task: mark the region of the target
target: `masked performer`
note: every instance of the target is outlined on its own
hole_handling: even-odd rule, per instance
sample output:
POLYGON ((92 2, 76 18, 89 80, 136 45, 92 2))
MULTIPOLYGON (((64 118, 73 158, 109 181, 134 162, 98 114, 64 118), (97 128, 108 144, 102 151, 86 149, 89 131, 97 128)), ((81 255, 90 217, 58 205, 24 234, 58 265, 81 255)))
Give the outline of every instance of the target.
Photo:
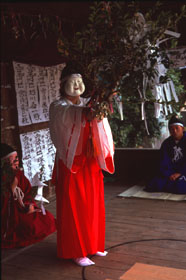
POLYGON ((17 153, 13 148, 6 144, 2 143, 1 146, 1 163, 2 167, 1 174, 2 179, 1 184, 2 191, 1 200, 2 211, 1 222, 1 248, 15 248, 24 247, 40 241, 46 237, 50 234, 56 231, 56 224, 54 216, 50 212, 46 210, 45 216, 32 197, 31 192, 31 185, 29 181, 25 176, 23 172, 19 167, 19 161, 17 153))
POLYGON ((175 116, 173 116, 169 121, 169 128, 170 136, 164 140, 160 149, 160 159, 159 174, 154 178, 152 180, 148 185, 145 190, 152 192, 166 192, 178 194, 186 194, 186 132, 184 132, 184 126, 183 121, 175 116))
POLYGON ((72 259, 80 266, 86 266, 94 264, 87 256, 96 254, 104 257, 107 253, 104 249, 105 241, 105 219, 104 190, 102 169, 110 173, 114 172, 113 156, 114 150, 112 135, 108 121, 105 117, 100 122, 96 119, 91 109, 86 106, 88 99, 79 96, 84 93, 85 87, 82 76, 79 70, 67 65, 62 73, 61 86, 61 98, 50 105, 50 128, 51 138, 56 148, 56 159, 53 174, 53 183, 56 187, 57 217, 57 254, 59 258, 72 259))

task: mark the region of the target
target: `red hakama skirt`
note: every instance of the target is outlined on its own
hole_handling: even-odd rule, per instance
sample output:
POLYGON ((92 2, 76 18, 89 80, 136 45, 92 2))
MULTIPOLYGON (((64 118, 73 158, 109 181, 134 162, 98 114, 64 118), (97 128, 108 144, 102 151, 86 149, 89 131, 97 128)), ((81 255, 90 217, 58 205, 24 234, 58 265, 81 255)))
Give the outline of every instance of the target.
MULTIPOLYGON (((60 258, 64 258, 68 259, 73 258, 83 257, 94 254, 98 251, 104 252, 105 238, 105 216, 104 193, 103 175, 95 157, 87 157, 83 154, 75 157, 72 169, 78 171, 74 174, 66 167, 61 159, 57 160, 54 167, 53 180, 52 180, 56 187, 56 200, 57 206, 56 210, 57 222, 57 256, 60 258)), ((89 131, 87 125, 84 134, 84 147, 86 147, 89 131)))

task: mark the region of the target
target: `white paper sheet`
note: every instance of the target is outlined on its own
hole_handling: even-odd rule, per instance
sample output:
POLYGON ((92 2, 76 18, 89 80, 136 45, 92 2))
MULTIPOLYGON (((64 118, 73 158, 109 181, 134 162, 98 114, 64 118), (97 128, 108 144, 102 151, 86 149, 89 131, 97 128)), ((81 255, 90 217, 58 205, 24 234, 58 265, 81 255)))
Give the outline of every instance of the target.
POLYGON ((60 81, 61 70, 65 67, 65 63, 53 66, 48 67, 44 67, 35 65, 21 63, 13 61, 16 96, 17 100, 18 118, 18 122, 19 126, 23 126, 47 121, 49 120, 49 107, 50 103, 59 97, 60 81))
POLYGON ((56 150, 54 146, 51 141, 50 136, 49 129, 43 129, 37 131, 20 134, 20 137, 22 149, 22 159, 25 176, 32 182, 33 179, 37 172, 41 175, 39 179, 43 182, 47 181, 51 179, 52 171, 54 163, 56 150))

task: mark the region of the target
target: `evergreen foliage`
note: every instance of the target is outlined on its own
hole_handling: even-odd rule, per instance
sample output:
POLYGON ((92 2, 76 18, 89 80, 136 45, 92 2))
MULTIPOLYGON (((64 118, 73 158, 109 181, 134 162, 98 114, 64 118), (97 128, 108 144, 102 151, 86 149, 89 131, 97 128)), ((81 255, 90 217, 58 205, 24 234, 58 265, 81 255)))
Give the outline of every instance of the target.
POLYGON ((101 118, 111 112, 113 105, 114 112, 108 115, 112 130, 116 146, 121 147, 138 147, 144 145, 144 138, 149 142, 155 137, 159 137, 160 133, 161 124, 154 116, 154 105, 155 99, 152 93, 153 85, 152 81, 156 77, 157 71, 157 63, 162 63, 168 70, 165 76, 160 77, 159 82, 164 83, 170 78, 174 83, 179 100, 178 104, 173 100, 169 102, 165 101, 167 105, 171 105, 173 109, 173 113, 178 113, 183 106, 185 95, 185 90, 181 81, 180 71, 174 69, 166 50, 177 47, 177 39, 165 34, 166 30, 176 31, 178 22, 186 16, 186 5, 183 5, 179 14, 168 10, 161 2, 157 1, 152 2, 152 8, 145 12, 140 8, 140 2, 134 1, 98 1, 91 4, 88 22, 81 30, 72 34, 64 34, 63 24, 72 24, 59 16, 51 17, 36 15, 38 16, 2 15, 2 25, 7 31, 10 36, 14 36, 18 42, 22 37, 26 40, 34 40, 41 36, 45 38, 51 33, 57 35, 57 43, 58 51, 69 61, 74 61, 76 65, 82 69, 83 76, 86 87, 85 96, 91 96, 91 106, 96 109, 97 114, 101 118), (123 120, 121 120, 115 102, 118 98, 123 101, 123 120), (142 104, 144 104, 145 112, 145 122, 142 118, 142 104), (157 42, 164 41, 160 44, 157 42))
MULTIPOLYGON (((184 89, 181 83, 178 71, 171 69, 171 62, 167 54, 166 50, 176 45, 176 39, 168 40, 159 45, 158 42, 168 37, 164 32, 167 30, 175 30, 177 24, 180 19, 185 16, 185 5, 179 15, 169 11, 162 10, 161 3, 157 1, 152 9, 142 16, 139 12, 139 6, 137 2, 100 1, 92 3, 89 19, 89 23, 80 32, 76 32, 72 38, 64 38, 62 35, 58 40, 58 49, 61 54, 76 62, 80 66, 83 71, 87 90, 87 94, 91 96, 94 104, 100 104, 104 101, 108 102, 110 107, 114 92, 123 100, 123 120, 121 120, 114 104, 114 113, 109 118, 116 146, 121 147, 136 147, 143 146, 144 138, 150 140, 160 136, 161 123, 154 116, 154 105, 155 99, 152 93, 153 81, 157 73, 157 63, 161 63, 169 70, 165 76, 161 77, 159 82, 163 83, 171 78, 175 84, 178 97, 180 102, 176 104, 174 100, 165 103, 172 105, 174 113, 179 111, 183 104, 184 89), (147 127, 145 126, 141 116, 141 105, 143 101, 144 103, 147 127), (146 81, 145 90, 144 87, 144 77, 146 81), (148 128, 149 136, 147 133, 148 128)), ((100 106, 98 110, 102 110, 100 106)))

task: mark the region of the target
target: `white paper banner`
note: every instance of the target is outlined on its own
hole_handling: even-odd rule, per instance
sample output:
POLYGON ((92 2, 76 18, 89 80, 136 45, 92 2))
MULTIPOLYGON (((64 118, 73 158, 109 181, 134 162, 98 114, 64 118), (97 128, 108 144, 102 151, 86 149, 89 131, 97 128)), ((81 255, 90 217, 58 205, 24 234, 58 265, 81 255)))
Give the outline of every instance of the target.
POLYGON ((21 125, 27 125, 31 124, 31 120, 28 111, 28 104, 27 95, 26 76, 26 65, 24 64, 13 63, 14 66, 15 88, 17 96, 17 101, 18 119, 18 123, 21 125))
POLYGON ((44 122, 49 120, 49 106, 51 102, 58 98, 59 98, 60 80, 61 71, 62 71, 66 64, 65 63, 54 66, 48 67, 41 67, 41 66, 25 64, 13 61, 16 96, 17 98, 18 120, 19 126, 29 125, 33 123, 37 123, 44 122))
POLYGON ((20 137, 22 149, 22 159, 25 176, 30 180, 30 181, 32 185, 32 180, 36 174, 38 171, 40 175, 40 178, 39 178, 42 182, 47 181, 51 179, 54 162, 55 158, 55 154, 56 150, 50 139, 50 134, 49 129, 44 129, 36 131, 20 134, 20 137))

